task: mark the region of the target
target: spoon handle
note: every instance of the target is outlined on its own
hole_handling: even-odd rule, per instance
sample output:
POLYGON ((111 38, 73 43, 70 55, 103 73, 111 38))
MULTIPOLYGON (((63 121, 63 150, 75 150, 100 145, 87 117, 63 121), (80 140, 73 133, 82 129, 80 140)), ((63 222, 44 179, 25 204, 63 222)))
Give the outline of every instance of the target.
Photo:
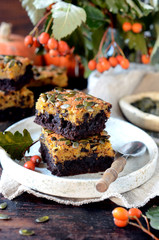
POLYGON ((105 192, 108 189, 109 185, 117 179, 119 173, 123 170, 125 165, 126 165, 126 158, 125 158, 122 156, 116 159, 115 160, 112 164, 111 167, 106 170, 103 174, 103 175, 99 181, 97 182, 96 187, 97 191, 101 192, 105 192))

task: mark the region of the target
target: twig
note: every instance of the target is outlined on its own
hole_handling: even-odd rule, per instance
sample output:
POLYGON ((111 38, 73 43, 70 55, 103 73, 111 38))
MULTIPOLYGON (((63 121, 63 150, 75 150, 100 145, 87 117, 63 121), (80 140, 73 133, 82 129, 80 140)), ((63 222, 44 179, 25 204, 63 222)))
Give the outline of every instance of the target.
POLYGON ((23 155, 24 161, 25 159, 25 154, 29 149, 29 148, 39 141, 41 139, 39 139, 35 141, 31 144, 24 150, 23 155))
POLYGON ((39 26, 51 13, 51 11, 50 11, 44 15, 36 25, 30 33, 31 36, 34 32, 35 31, 36 31, 39 26))
POLYGON ((159 238, 158 238, 154 235, 148 230, 141 225, 141 226, 135 223, 131 222, 129 222, 129 224, 141 229, 142 231, 146 233, 154 239, 157 240, 159 240, 159 238))

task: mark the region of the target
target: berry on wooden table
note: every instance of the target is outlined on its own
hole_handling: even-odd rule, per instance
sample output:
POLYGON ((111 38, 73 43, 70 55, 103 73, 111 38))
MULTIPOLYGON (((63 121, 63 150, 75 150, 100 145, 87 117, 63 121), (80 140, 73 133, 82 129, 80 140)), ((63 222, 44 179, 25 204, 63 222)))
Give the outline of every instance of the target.
POLYGON ((121 207, 116 207, 112 212, 113 217, 116 219, 123 221, 127 221, 128 219, 128 215, 129 217, 128 212, 125 208, 121 207))
POLYGON ((137 208, 131 208, 130 210, 129 208, 128 214, 130 219, 134 219, 135 217, 140 218, 142 214, 141 210, 140 210, 137 208))
POLYGON ((114 224, 119 227, 124 227, 128 225, 128 220, 119 220, 115 218, 114 219, 114 224))

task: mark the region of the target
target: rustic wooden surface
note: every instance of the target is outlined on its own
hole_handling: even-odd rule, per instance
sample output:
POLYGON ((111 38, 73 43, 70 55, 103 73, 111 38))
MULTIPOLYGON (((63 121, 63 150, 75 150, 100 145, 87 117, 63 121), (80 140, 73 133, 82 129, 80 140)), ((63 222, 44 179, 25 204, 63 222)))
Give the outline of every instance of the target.
MULTIPOLYGON (((117 206, 109 200, 106 200, 102 202, 85 205, 78 207, 68 206, 44 199, 35 197, 25 193, 11 201, 7 200, 0 194, 0 204, 4 201, 8 203, 8 206, 6 210, 0 210, 0 213, 4 213, 10 215, 12 220, 5 221, 0 219, 0 240, 20 240, 27 239, 50 240, 48 239, 57 240, 117 240, 139 240, 147 240, 152 239, 144 233, 141 230, 131 226, 127 226, 126 228, 119 228, 114 225, 111 212, 117 206), (19 235, 19 228, 30 228, 35 231, 35 235, 28 237, 19 235), (50 220, 45 223, 35 223, 35 219, 40 216, 44 216, 45 215, 50 216, 50 220)), ((32 25, 26 13, 22 8, 19 0, 9 0, 5 1, 1 1, 0 12, 0 22, 5 21, 13 24, 13 33, 25 35, 32 29, 32 25)), ((145 207, 140 209, 144 212, 150 207, 154 205, 159 205, 159 198, 157 197, 150 201, 145 207)), ((0 123, 0 131, 6 130, 5 129, 14 122, 10 122, 0 123)), ((159 231, 151 230, 155 234, 159 237, 159 231)))

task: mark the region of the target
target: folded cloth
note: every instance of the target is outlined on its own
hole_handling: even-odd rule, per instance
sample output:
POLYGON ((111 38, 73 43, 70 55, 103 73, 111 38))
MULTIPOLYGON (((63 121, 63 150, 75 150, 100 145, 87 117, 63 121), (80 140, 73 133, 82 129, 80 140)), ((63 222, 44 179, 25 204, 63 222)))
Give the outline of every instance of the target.
MULTIPOLYGON (((102 201, 108 198, 112 201, 119 205, 125 206, 127 208, 144 206, 148 201, 156 196, 159 196, 159 160, 156 169, 154 175, 145 183, 137 188, 125 193, 120 194, 117 192, 111 192, 109 195, 105 193, 99 198, 85 199, 81 199, 65 198, 52 196, 35 191, 34 190, 20 184, 14 180, 10 178, 6 170, 2 172, 0 183, 0 192, 7 198, 11 200, 15 198, 25 192, 32 194, 38 197, 42 197, 62 204, 78 206, 89 203, 102 201)), ((144 67, 140 65, 135 64, 131 66, 129 70, 117 71, 113 72, 113 71, 102 74, 96 79, 92 86, 89 85, 88 93, 94 95, 112 103, 113 107, 112 115, 119 118, 123 118, 118 105, 118 100, 125 95, 133 93, 137 88, 137 92, 142 91, 142 89, 149 91, 149 81, 148 76, 152 79, 154 68, 149 66, 150 67, 144 67), (140 83, 142 87, 140 89, 140 83)), ((150 89, 155 91, 159 90, 157 81, 153 83, 153 89, 150 89)), ((157 77, 157 73, 154 73, 156 77, 157 77)), ((88 80, 91 81, 91 79, 88 80)))

